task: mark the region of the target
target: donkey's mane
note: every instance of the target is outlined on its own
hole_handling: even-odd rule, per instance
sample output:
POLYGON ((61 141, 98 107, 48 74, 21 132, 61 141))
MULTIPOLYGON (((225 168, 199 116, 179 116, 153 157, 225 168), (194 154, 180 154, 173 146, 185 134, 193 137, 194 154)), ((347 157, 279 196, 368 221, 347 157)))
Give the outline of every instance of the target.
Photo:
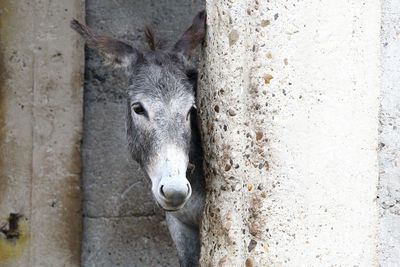
POLYGON ((146 39, 147 44, 148 44, 150 49, 153 51, 157 50, 162 48, 162 43, 160 40, 156 40, 155 35, 153 30, 150 26, 146 26, 144 31, 146 39))

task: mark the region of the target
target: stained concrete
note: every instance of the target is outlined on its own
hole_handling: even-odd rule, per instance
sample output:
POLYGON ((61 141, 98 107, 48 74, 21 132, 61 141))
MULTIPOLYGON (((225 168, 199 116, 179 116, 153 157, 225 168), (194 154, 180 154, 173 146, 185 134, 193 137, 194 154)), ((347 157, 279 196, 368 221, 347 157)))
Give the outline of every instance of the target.
MULTIPOLYGON (((163 219, 163 214, 155 205, 151 195, 149 181, 145 180, 143 174, 138 165, 130 159, 127 151, 125 133, 125 98, 126 78, 115 70, 103 66, 100 57, 94 51, 86 50, 84 132, 82 148, 83 166, 82 182, 84 193, 83 202, 84 228, 82 254, 82 266, 177 266, 177 255, 163 219)), ((130 41, 139 48, 143 47, 143 27, 149 25, 155 28, 157 36, 167 41, 174 41, 190 24, 193 17, 203 6, 203 1, 197 0, 153 1, 105 0, 87 0, 86 5, 87 24, 97 30, 111 33, 120 38, 130 41)))
POLYGON ((10 213, 17 213, 21 215, 17 231, 19 234, 13 240, 0 234, 0 267, 71 266, 80 266, 81 203, 80 194, 80 142, 82 126, 83 84, 83 43, 69 27, 69 21, 74 17, 82 19, 84 15, 84 2, 80 0, 64 1, 60 0, 10 1, 0 1, 0 42, 1 74, 0 145, 0 222, 7 219, 10 213))

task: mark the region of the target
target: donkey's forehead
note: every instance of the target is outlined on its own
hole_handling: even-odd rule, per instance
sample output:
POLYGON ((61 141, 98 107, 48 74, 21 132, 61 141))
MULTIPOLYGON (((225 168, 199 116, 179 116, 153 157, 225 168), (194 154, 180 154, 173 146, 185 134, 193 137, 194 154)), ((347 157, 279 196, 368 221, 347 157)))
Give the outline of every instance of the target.
POLYGON ((176 93, 172 94, 155 93, 151 90, 138 92, 130 89, 129 94, 130 100, 133 102, 142 102, 149 106, 157 107, 159 108, 166 107, 174 109, 179 109, 189 107, 193 105, 195 100, 194 96, 189 93, 184 93, 184 91, 176 91, 176 93))
POLYGON ((135 71, 130 78, 129 90, 129 96, 132 98, 147 97, 155 100, 177 98, 194 98, 194 93, 193 86, 189 82, 186 75, 179 68, 169 64, 157 65, 159 64, 146 64, 135 70, 135 71))

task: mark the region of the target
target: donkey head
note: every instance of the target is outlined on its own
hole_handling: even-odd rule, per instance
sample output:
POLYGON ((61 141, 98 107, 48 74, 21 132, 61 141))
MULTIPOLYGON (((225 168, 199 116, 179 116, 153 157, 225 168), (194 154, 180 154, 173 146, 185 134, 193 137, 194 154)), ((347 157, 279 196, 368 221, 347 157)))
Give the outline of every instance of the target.
POLYGON ((147 51, 140 51, 123 41, 104 35, 95 33, 91 29, 75 20, 71 21, 71 27, 84 37, 88 46, 100 52, 111 65, 124 71, 128 76, 129 82, 127 90, 127 114, 126 119, 128 143, 132 157, 138 162, 145 171, 152 182, 152 192, 159 205, 166 210, 177 210, 183 207, 191 195, 192 189, 186 177, 186 171, 188 167, 191 132, 191 114, 195 116, 195 90, 197 79, 197 72, 189 62, 190 57, 197 45, 201 43, 205 35, 205 12, 201 11, 194 19, 193 23, 171 49, 159 50, 151 33, 147 34, 151 50, 147 51))

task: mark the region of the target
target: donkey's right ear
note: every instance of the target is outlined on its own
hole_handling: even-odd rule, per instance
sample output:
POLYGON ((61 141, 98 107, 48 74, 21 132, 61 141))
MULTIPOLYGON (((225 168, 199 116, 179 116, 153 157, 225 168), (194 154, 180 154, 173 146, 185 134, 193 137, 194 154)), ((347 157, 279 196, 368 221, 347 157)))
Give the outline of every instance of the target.
POLYGON ((143 57, 141 53, 130 45, 123 41, 119 40, 107 35, 102 34, 98 34, 93 31, 85 25, 74 19, 71 22, 71 28, 78 32, 85 40, 88 46, 96 50, 102 54, 107 61, 107 63, 112 65, 115 67, 127 67, 132 64, 136 63, 139 59, 143 57))
POLYGON ((193 52, 198 45, 204 40, 206 32, 206 11, 204 10, 198 13, 194 18, 192 24, 184 33, 181 37, 175 44, 173 48, 173 51, 181 53, 187 57, 190 58, 193 52))

